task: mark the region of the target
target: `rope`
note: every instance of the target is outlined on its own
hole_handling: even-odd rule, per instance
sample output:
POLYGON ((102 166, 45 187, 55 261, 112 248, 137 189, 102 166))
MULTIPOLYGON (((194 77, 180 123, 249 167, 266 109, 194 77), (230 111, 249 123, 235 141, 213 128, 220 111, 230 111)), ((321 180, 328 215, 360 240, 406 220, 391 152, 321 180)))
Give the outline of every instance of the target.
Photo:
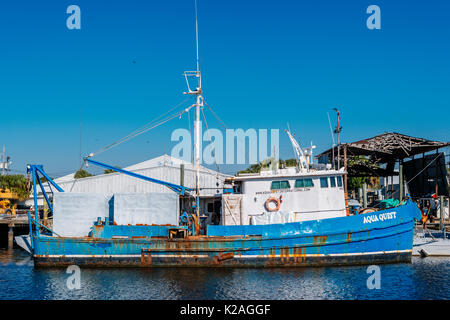
POLYGON ((437 160, 440 155, 439 153, 429 164, 418 173, 412 178, 407 182, 406 183, 408 184, 418 176, 426 169, 436 160, 437 160))

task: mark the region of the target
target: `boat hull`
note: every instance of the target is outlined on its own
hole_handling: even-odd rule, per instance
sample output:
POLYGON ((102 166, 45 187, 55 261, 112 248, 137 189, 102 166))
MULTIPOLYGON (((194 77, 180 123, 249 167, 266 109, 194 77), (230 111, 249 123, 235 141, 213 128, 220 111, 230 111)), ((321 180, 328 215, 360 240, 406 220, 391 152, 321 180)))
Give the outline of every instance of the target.
POLYGON ((158 267, 241 267, 245 268, 264 267, 315 267, 334 266, 361 265, 382 264, 407 262, 411 262, 411 250, 394 252, 369 253, 350 255, 338 255, 334 256, 326 255, 321 256, 283 257, 237 257, 229 260, 219 261, 213 258, 194 257, 179 259, 181 258, 163 258, 154 256, 149 260, 140 256, 126 257, 122 256, 88 257, 35 257, 35 267, 66 267, 70 265, 76 265, 81 267, 104 268, 110 267, 114 268, 129 267, 141 268, 158 267))
POLYGON ((167 234, 170 227, 154 229, 150 226, 119 226, 105 225, 95 227, 92 237, 74 238, 34 236, 34 259, 36 267, 62 266, 75 265, 86 267, 296 267, 373 264, 407 262, 411 260, 414 224, 414 219, 420 218, 420 213, 415 204, 409 203, 395 208, 362 215, 338 218, 280 224, 249 226, 209 226, 206 236, 201 236, 170 239, 167 234), (128 234, 129 238, 124 239, 124 234, 128 234))

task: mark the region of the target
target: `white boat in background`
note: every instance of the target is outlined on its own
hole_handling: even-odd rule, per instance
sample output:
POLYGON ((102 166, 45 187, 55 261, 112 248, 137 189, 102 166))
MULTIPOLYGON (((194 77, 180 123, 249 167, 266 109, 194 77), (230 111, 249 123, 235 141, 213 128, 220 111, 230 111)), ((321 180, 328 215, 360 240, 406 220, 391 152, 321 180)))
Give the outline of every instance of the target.
POLYGON ((26 251, 30 254, 32 254, 32 249, 30 236, 29 234, 27 235, 22 235, 14 237, 16 244, 26 251))
POLYGON ((435 232, 433 233, 430 231, 421 230, 414 235, 413 244, 413 250, 412 255, 415 256, 428 257, 426 256, 443 257, 450 256, 450 234, 442 232, 435 232))

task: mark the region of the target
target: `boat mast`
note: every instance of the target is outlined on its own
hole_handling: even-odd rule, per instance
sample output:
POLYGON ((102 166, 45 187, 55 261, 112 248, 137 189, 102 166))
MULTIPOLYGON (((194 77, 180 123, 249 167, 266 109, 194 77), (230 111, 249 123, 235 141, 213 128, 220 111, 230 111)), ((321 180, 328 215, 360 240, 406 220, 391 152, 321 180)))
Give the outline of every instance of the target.
POLYGON ((196 36, 196 58, 197 68, 196 73, 197 71, 198 86, 196 92, 196 143, 195 147, 196 157, 195 161, 196 171, 196 199, 197 204, 196 208, 197 222, 199 217, 199 200, 200 192, 199 188, 200 162, 200 125, 201 127, 200 118, 200 109, 202 106, 201 76, 199 64, 198 38, 198 25, 197 4, 197 0, 195 0, 195 14, 196 36))
POLYGON ((337 108, 333 108, 333 110, 335 110, 337 114, 337 125, 334 132, 335 133, 337 134, 337 156, 338 160, 337 167, 338 171, 340 168, 340 132, 342 131, 342 127, 340 125, 340 113, 338 109, 337 108))
MULTIPOLYGON (((195 139, 194 143, 196 176, 195 197, 196 200, 195 213, 197 220, 199 223, 200 207, 200 143, 201 139, 200 134, 201 125, 200 118, 200 110, 203 106, 203 101, 201 83, 201 76, 199 59, 198 38, 198 27, 197 4, 197 0, 195 0, 195 27, 196 49, 196 71, 185 71, 184 73, 186 81, 188 88, 188 92, 184 93, 194 95, 196 96, 195 110, 196 108, 195 129, 195 139), (197 86, 195 90, 191 90, 189 84, 188 77, 193 76, 197 79, 197 86)), ((196 231, 198 235, 198 228, 197 226, 196 231)))

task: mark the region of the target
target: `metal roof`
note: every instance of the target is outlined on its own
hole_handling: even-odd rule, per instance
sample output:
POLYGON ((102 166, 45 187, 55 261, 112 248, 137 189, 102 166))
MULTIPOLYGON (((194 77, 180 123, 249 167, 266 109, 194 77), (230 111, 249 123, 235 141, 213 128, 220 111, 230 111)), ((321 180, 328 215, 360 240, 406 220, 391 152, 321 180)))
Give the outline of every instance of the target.
MULTIPOLYGON (((358 156, 358 155, 371 156, 375 162, 381 163, 385 163, 412 157, 415 155, 424 153, 442 148, 450 145, 450 142, 442 142, 429 140, 410 136, 394 132, 390 133, 389 132, 370 138, 361 140, 354 142, 341 144, 341 150, 346 146, 349 155, 358 156)), ((316 156, 318 158, 325 155, 331 156, 333 149, 329 149, 316 156)), ((335 155, 337 155, 337 146, 334 151, 335 155)), ((343 154, 342 150, 341 155, 343 154)))

